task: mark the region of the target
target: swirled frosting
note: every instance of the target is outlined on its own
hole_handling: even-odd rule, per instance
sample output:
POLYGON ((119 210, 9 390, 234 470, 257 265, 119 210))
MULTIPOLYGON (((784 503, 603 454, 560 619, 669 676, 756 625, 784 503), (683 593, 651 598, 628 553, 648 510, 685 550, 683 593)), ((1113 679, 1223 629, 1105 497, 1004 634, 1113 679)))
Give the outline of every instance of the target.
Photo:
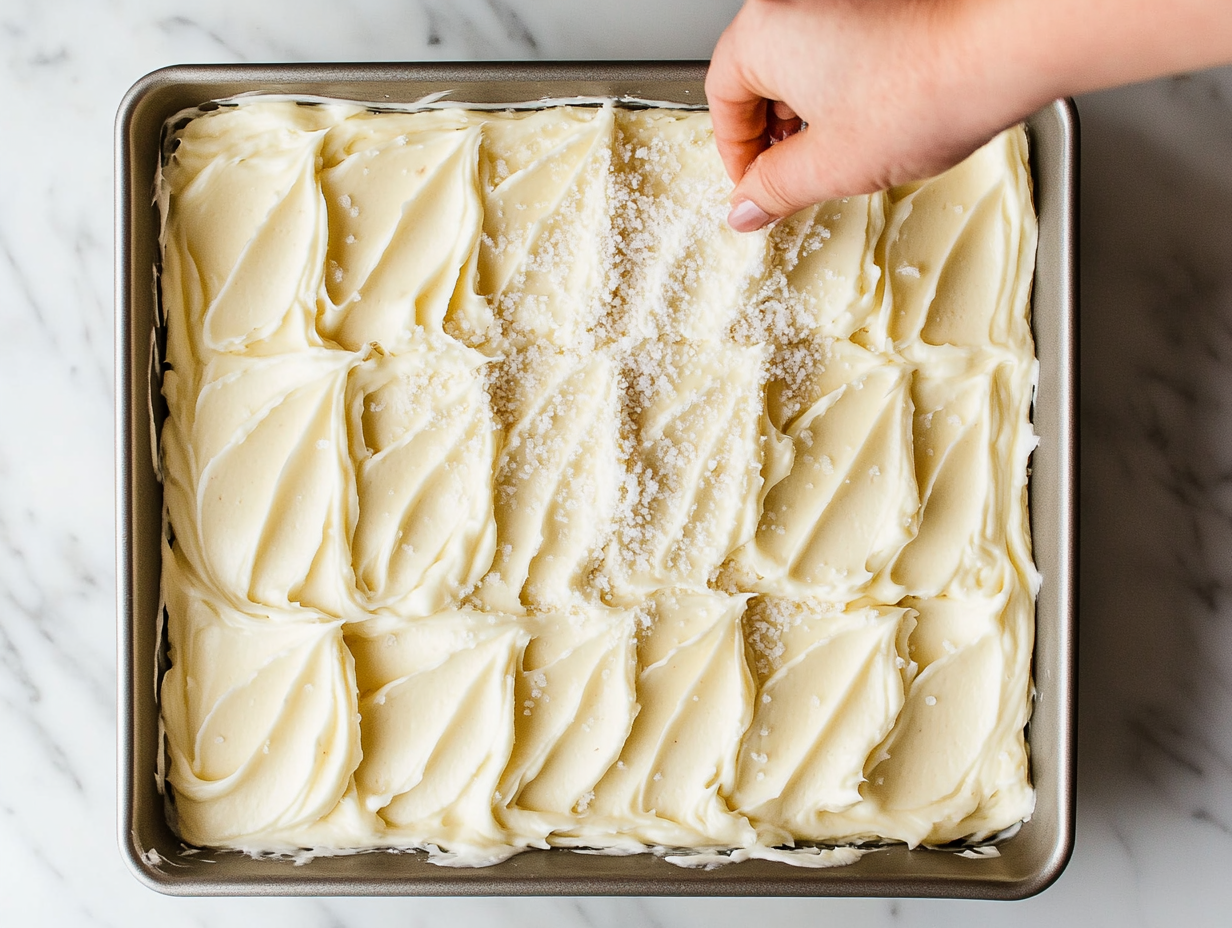
POLYGON ((816 867, 852 862, 865 842, 986 840, 1032 813, 1025 743, 1035 589, 1025 500, 1035 368, 1028 305, 1035 239, 1024 131, 1009 130, 946 175, 882 193, 821 203, 750 236, 726 227, 728 184, 705 113, 592 105, 487 113, 447 107, 383 114, 358 106, 255 98, 174 122, 159 185, 168 416, 160 434, 167 530, 162 573, 171 664, 160 685, 173 825, 189 843, 254 850, 428 848, 439 864, 491 864, 525 848, 686 849, 669 859, 694 867, 757 857, 816 867))

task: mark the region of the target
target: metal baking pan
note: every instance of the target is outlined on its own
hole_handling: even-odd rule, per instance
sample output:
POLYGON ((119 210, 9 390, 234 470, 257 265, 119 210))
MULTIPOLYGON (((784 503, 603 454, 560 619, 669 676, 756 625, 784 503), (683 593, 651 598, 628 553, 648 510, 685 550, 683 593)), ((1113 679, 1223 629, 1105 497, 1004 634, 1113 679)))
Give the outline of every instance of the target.
POLYGON ((460 102, 513 103, 546 97, 625 96, 684 104, 704 103, 705 62, 175 66, 155 72, 135 83, 119 107, 116 126, 116 433, 118 590, 119 840, 127 865, 144 884, 167 894, 475 895, 616 894, 677 895, 915 896, 1014 899, 1036 894, 1056 880, 1071 855, 1074 823, 1076 407, 1075 293, 1077 122, 1072 102, 1057 101, 1028 120, 1040 232, 1033 308, 1040 377, 1034 420, 1041 441, 1032 461, 1030 496, 1035 557, 1045 580, 1037 603, 1034 675, 1037 694, 1028 737, 1037 804, 1034 816, 989 859, 970 859, 951 853, 893 846, 845 867, 809 871, 770 861, 746 861, 709 871, 681 869, 651 855, 618 857, 577 854, 559 850, 525 852, 491 868, 453 869, 430 865, 422 854, 377 853, 316 859, 299 866, 288 860, 254 859, 234 852, 189 854, 168 827, 156 783, 159 725, 156 697, 162 490, 152 465, 150 417, 158 417, 161 398, 152 382, 151 351, 156 310, 154 271, 158 255, 158 217, 151 200, 163 121, 183 108, 249 91, 320 96, 394 104, 447 90, 460 102))

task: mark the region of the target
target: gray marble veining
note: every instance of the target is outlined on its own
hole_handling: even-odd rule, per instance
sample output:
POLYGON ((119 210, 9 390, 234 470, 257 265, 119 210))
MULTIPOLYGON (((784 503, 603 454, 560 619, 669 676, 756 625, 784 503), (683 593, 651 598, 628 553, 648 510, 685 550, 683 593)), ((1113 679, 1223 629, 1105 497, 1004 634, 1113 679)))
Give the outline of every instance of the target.
POLYGON ((1230 897, 1223 878, 1232 861, 1232 74, 1223 72, 1159 82, 1083 100, 1081 435, 1082 452, 1080 798, 1083 820, 1116 840, 1134 876, 1125 889, 1146 911, 1167 912, 1166 899, 1193 910, 1195 888, 1208 885, 1213 899, 1230 897))
POLYGON ((1055 887, 1035 899, 1011 905, 879 900, 530 899, 512 900, 300 899, 176 900, 151 894, 124 872, 115 846, 114 571, 112 467, 111 128, 119 97, 139 75, 164 64, 200 61, 706 57, 737 1, 632 0, 621 4, 548 0, 356 0, 345 7, 319 0, 225 0, 207 5, 171 0, 8 0, 0 5, 0 88, 3 92, 0 228, 0 649, 0 921, 22 925, 425 925, 733 925, 851 919, 865 925, 947 925, 979 918, 1001 924, 1226 925, 1232 873, 1232 70, 1152 83, 1083 99, 1082 186, 1080 740, 1078 843, 1073 863, 1055 887))

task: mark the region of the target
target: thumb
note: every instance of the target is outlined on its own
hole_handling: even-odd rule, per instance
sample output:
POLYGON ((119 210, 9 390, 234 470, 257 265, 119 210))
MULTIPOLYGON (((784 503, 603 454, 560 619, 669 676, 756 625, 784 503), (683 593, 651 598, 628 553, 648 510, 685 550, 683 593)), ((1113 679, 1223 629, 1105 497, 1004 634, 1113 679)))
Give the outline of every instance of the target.
POLYGON ((727 222, 735 230, 741 232, 753 231, 776 219, 782 218, 829 196, 819 182, 816 160, 817 154, 810 144, 809 130, 805 128, 761 152, 752 162, 737 185, 730 199, 732 206, 727 222))

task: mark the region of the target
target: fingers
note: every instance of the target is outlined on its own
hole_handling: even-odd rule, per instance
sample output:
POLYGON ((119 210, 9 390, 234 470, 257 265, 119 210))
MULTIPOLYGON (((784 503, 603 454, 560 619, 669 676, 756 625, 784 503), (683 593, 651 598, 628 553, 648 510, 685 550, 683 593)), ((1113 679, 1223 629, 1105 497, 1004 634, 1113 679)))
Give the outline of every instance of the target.
POLYGON ((773 118, 781 122, 787 122, 798 119, 798 115, 787 103, 780 101, 774 101, 771 105, 771 110, 773 118))
POLYGON ((803 123, 793 106, 778 100, 750 74, 746 51, 748 27, 744 20, 748 6, 733 21, 717 43, 706 78, 705 89, 711 115, 716 145, 729 177, 737 185, 728 222, 737 231, 753 231, 814 201, 808 192, 813 185, 799 183, 810 174, 808 154, 801 145, 803 123))
POLYGON ((829 192, 822 189, 817 174, 817 154, 810 145, 809 130, 805 129, 764 150, 751 164, 739 182, 731 198, 733 206, 728 218, 729 226, 740 232, 754 231, 773 220, 787 216, 826 197, 829 192))
POLYGON ((750 165, 769 145, 769 114, 765 97, 745 78, 731 32, 737 23, 733 22, 717 43, 706 77, 705 90, 713 124, 715 141, 725 168, 733 183, 738 183, 750 165))
POLYGON ((771 145, 783 140, 799 131, 803 125, 802 121, 790 106, 780 101, 774 101, 770 105, 767 135, 771 145))

